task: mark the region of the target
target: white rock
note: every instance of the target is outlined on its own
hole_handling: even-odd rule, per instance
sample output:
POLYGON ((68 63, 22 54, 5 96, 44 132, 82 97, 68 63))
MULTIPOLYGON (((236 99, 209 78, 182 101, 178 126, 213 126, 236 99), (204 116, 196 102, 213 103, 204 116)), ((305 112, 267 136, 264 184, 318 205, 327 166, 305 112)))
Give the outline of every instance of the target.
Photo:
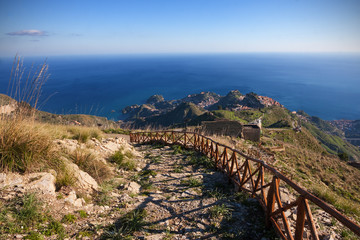
POLYGON ((70 192, 68 196, 64 199, 64 201, 70 203, 68 204, 74 205, 76 200, 77 200, 76 192, 74 190, 70 192))
POLYGON ((163 239, 164 236, 161 234, 157 234, 153 235, 147 236, 144 238, 147 240, 159 240, 163 239))
POLYGON ((82 207, 85 202, 84 199, 80 198, 76 199, 73 205, 76 207, 82 207))
POLYGON ((7 174, 5 173, 0 173, 0 189, 5 188, 11 188, 17 186, 22 186, 23 184, 23 179, 21 175, 15 173, 11 173, 7 174))
POLYGON ((136 194, 140 192, 140 190, 141 186, 137 183, 135 182, 131 182, 127 184, 125 188, 131 192, 131 193, 135 193, 136 194))
POLYGON ((26 189, 31 190, 33 190, 40 193, 46 194, 55 195, 55 191, 56 189, 55 185, 56 179, 54 175, 50 173, 33 173, 28 176, 30 181, 28 185, 26 185, 26 189), (30 180, 33 179, 37 179, 33 181, 30 180))
POLYGON ((67 159, 66 158, 62 158, 62 159, 66 165, 66 166, 76 179, 75 183, 77 187, 79 187, 85 190, 89 190, 90 191, 94 190, 98 190, 99 187, 96 181, 87 173, 81 170, 78 166, 67 159))

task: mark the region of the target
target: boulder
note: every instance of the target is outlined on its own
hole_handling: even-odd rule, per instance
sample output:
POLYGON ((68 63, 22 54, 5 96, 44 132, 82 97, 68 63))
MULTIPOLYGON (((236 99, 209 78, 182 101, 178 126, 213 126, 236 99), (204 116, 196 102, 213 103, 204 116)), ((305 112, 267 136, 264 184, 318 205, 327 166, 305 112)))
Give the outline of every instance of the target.
POLYGON ((73 163, 69 160, 65 158, 62 158, 69 172, 71 172, 76 180, 75 183, 76 186, 86 191, 89 191, 98 190, 99 187, 96 181, 87 173, 81 170, 77 165, 73 163))
POLYGON ((33 191, 44 194, 55 195, 55 191, 56 189, 55 185, 56 179, 54 175, 50 173, 33 173, 28 175, 29 182, 26 186, 25 188, 26 190, 33 191))

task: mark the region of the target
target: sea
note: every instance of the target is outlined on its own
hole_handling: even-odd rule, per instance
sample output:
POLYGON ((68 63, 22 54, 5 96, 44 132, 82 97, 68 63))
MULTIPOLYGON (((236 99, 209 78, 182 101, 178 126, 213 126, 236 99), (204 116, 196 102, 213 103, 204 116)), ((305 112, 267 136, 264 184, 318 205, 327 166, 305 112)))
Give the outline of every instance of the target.
MULTIPOLYGON (((227 94, 231 90, 238 90, 244 94, 251 92, 270 97, 276 100, 292 111, 303 110, 309 114, 327 120, 349 119, 351 120, 360 119, 360 54, 337 54, 244 53, 240 54, 152 54, 69 56, 23 57, 25 72, 30 69, 32 65, 37 66, 45 61, 48 65, 49 80, 43 85, 39 109, 58 114, 91 114, 105 117, 115 120, 122 119, 121 109, 129 105, 144 103, 149 96, 156 94, 163 95, 166 100, 183 98, 189 94, 211 91, 223 95, 227 94)), ((0 58, 0 93, 8 94, 8 83, 11 76, 11 70, 14 58, 0 58)))

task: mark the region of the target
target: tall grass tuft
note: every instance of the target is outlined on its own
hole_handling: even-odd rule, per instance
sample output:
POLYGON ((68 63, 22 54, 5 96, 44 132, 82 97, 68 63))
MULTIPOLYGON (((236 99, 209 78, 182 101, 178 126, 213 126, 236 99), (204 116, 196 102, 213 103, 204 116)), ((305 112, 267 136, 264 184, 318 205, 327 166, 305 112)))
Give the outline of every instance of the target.
POLYGON ((106 180, 112 177, 112 172, 110 168, 103 162, 95 157, 92 153, 85 149, 83 149, 77 148, 71 155, 70 153, 70 158, 75 164, 79 166, 79 168, 86 172, 91 176, 99 183, 101 183, 106 180))
POLYGON ((50 161, 55 157, 53 151, 51 138, 44 132, 34 128, 34 112, 39 103, 39 99, 42 86, 48 78, 47 70, 48 68, 46 63, 40 66, 33 72, 34 67, 33 65, 27 73, 20 57, 16 56, 14 62, 8 87, 9 96, 18 101, 15 111, 10 114, 0 114, 0 171, 13 171, 26 172, 41 167, 45 162, 50 161), (25 82, 21 81, 25 77, 25 82))
POLYGON ((53 144, 50 136, 44 132, 35 128, 31 121, 22 120, 14 118, 16 119, 0 119, 0 171, 12 171, 23 172, 32 171, 42 167, 48 162, 53 160, 57 157, 53 147, 53 144))

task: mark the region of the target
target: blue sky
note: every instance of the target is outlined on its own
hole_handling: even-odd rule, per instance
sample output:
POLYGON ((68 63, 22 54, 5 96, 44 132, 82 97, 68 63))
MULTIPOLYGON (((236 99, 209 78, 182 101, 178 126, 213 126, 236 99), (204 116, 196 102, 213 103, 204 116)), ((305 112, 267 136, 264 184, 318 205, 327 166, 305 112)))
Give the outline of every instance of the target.
POLYGON ((0 0, 0 56, 13 56, 17 53, 23 56, 34 56, 105 54, 153 53, 174 53, 271 52, 360 52, 360 0, 354 0, 164 0, 120 0, 88 1, 74 0, 70 1, 28 0, 0 0))

